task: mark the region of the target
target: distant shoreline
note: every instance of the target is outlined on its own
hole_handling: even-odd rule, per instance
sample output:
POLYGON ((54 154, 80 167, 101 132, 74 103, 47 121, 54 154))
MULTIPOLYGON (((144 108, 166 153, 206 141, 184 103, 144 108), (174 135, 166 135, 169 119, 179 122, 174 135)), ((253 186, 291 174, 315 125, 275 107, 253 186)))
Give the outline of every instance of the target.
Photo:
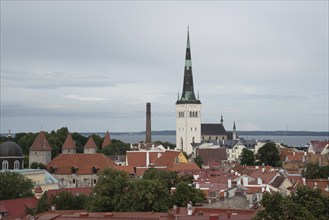
MULTIPOLYGON (((237 131, 238 136, 245 136, 243 135, 252 136, 315 136, 328 137, 329 139, 329 132, 322 131, 318 132, 312 131, 237 131)), ((162 131, 152 131, 152 135, 176 135, 176 131, 174 130, 166 130, 162 131)), ((115 135, 145 135, 145 131, 140 131, 142 132, 110 132, 110 134, 115 135)), ((78 132, 81 134, 91 134, 94 132, 78 132)), ((104 132, 96 132, 96 134, 103 135, 106 133, 104 132)))

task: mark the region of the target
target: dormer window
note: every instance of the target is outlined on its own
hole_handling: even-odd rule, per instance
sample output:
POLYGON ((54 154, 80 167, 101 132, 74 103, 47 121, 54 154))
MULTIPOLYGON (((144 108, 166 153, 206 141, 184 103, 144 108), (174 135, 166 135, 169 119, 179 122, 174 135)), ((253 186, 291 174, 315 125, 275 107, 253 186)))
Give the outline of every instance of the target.
POLYGON ((76 168, 72 166, 71 169, 72 174, 76 174, 76 173, 79 168, 76 168))
POLYGON ((93 166, 92 168, 92 172, 93 174, 97 174, 97 173, 99 170, 100 169, 93 166))

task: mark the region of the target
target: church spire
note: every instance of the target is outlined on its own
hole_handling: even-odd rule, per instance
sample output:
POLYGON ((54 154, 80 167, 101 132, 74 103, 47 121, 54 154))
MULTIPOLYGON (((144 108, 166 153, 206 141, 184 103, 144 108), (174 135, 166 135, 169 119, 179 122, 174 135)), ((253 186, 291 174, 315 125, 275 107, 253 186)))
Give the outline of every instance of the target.
POLYGON ((200 100, 197 99, 194 92, 193 81, 192 69, 191 58, 190 39, 189 36, 189 28, 188 26, 187 39, 186 52, 185 59, 184 78, 182 95, 180 99, 180 100, 177 101, 177 104, 186 103, 200 103, 200 100))

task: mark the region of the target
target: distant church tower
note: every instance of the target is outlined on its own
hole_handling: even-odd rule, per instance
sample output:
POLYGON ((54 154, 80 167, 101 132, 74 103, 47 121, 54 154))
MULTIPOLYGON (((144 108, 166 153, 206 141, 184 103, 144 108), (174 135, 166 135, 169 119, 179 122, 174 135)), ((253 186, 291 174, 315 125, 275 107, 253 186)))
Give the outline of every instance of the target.
POLYGON ((187 37, 186 56, 185 61, 184 76, 183 89, 181 98, 178 97, 176 104, 176 147, 178 150, 185 151, 188 155, 192 153, 193 149, 191 143, 197 143, 201 142, 201 104, 200 100, 196 98, 194 91, 191 60, 191 54, 189 36, 189 28, 188 30, 187 37))

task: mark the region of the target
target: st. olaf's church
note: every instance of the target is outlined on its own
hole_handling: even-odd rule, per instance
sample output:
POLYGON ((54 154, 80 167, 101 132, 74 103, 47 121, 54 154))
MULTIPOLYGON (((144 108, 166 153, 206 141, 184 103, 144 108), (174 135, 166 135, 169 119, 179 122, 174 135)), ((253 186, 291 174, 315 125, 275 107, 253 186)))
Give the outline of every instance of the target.
POLYGON ((201 102, 194 92, 193 81, 191 58, 191 52, 189 35, 189 31, 188 29, 187 37, 187 41, 184 74, 183 89, 181 97, 178 96, 178 99, 176 103, 176 149, 186 152, 189 156, 193 151, 193 143, 200 143, 203 139, 204 141, 211 140, 215 140, 219 141, 226 140, 235 140, 237 139, 235 122, 234 124, 232 132, 227 132, 224 127, 223 122, 223 116, 221 115, 220 123, 214 124, 201 124, 201 102))

